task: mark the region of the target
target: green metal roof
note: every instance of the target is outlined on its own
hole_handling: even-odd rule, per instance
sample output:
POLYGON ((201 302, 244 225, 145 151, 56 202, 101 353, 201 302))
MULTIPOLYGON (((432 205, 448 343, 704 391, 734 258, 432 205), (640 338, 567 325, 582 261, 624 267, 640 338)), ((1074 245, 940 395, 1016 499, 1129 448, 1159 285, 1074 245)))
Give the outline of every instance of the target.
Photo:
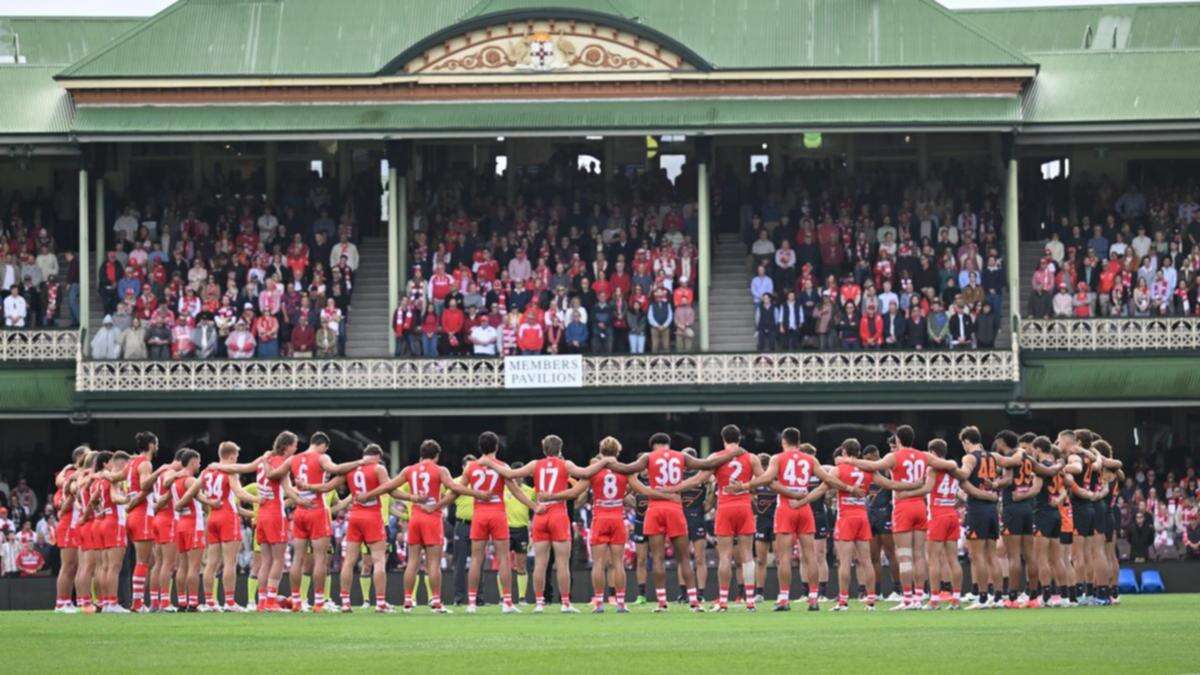
POLYGON ((1084 52, 1035 55, 1041 64, 1040 72, 1025 96, 1023 117, 1026 124, 1108 122, 1135 122, 1175 120, 1200 121, 1200 50, 1172 51, 1107 52, 1084 52))
POLYGON ((69 65, 106 46, 115 38, 144 22, 146 18, 78 17, 13 17, 0 19, 0 29, 8 29, 19 38, 20 54, 28 65, 56 64, 62 66, 69 65))
POLYGON ((1011 46, 1026 53, 1034 52, 1114 49, 1114 35, 1118 50, 1200 48, 1200 3, 1174 3, 1168 4, 1103 5, 1075 7, 1047 7, 959 12, 960 16, 990 32, 1011 46))
POLYGON ((69 133, 71 122, 71 104, 69 94, 53 79, 60 66, 0 65, 0 137, 11 135, 56 135, 69 133))
POLYGON ((1022 55, 931 0, 544 0, 540 2, 513 0, 356 0, 350 12, 344 4, 318 0, 180 0, 106 49, 79 62, 61 74, 69 78, 238 76, 365 75, 378 73, 397 56, 459 23, 470 24, 482 18, 580 12, 604 16, 618 25, 662 34, 687 47, 715 68, 740 69, 840 67, 1014 66, 1030 64, 1022 55))
POLYGON ((243 134, 345 132, 395 134, 455 133, 492 135, 505 133, 609 130, 634 132, 709 129, 827 128, 860 125, 907 126, 974 125, 1013 126, 1019 122, 1020 104, 1018 97, 897 98, 693 100, 570 102, 531 105, 525 102, 369 105, 284 105, 177 107, 82 107, 77 110, 73 129, 81 135, 192 134, 243 134))

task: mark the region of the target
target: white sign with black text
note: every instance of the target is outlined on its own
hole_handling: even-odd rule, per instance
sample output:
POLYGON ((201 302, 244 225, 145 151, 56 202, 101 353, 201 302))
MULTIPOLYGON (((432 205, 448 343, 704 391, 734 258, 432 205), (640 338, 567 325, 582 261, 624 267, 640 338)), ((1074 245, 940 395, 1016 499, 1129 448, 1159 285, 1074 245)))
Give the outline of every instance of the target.
POLYGON ((583 364, 581 355, 548 355, 514 356, 504 357, 504 385, 506 389, 559 388, 577 388, 583 386, 583 364))

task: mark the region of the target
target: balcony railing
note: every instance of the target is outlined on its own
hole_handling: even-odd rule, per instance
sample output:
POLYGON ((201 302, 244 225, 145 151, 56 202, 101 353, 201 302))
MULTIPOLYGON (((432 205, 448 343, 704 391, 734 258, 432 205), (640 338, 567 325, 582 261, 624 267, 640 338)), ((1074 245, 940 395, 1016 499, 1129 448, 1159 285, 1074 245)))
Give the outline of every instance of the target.
POLYGON ((33 361, 74 361, 77 355, 79 342, 79 331, 74 329, 20 330, 0 329, 0 362, 33 361))
POLYGON ((1023 319, 1020 325, 1020 347, 1026 350, 1076 351, 1132 350, 1189 350, 1200 349, 1200 317, 1154 317, 1150 318, 1097 318, 1023 319))
MULTIPOLYGON (((782 384, 911 383, 915 382, 948 383, 1011 382, 1018 377, 1015 355, 1010 351, 863 351, 855 352, 584 356, 581 381, 586 388, 652 386, 782 384)), ((502 389, 504 385, 504 358, 448 358, 444 359, 392 359, 164 361, 77 361, 76 389, 85 392, 244 391, 502 389)))

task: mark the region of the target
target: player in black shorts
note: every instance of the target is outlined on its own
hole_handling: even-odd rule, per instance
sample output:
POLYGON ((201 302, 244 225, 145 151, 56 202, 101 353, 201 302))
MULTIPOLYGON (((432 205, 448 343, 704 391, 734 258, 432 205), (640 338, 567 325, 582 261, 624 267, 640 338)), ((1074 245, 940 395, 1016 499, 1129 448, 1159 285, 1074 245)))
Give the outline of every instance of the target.
MULTIPOLYGON (((822 498, 810 503, 814 519, 814 542, 818 564, 819 599, 822 603, 831 601, 826 592, 829 577, 828 550, 828 542, 831 532, 831 525, 832 519, 829 512, 826 499, 822 498)), ((813 475, 809 480, 809 491, 813 492, 824 484, 817 476, 813 475)), ((824 470, 831 473, 837 470, 834 466, 822 465, 824 470)), ((803 580, 808 583, 808 579, 803 580)))
POLYGON ((967 476, 961 487, 967 494, 965 525, 967 529, 967 542, 971 565, 972 592, 978 599, 967 609, 984 609, 1001 606, 1004 598, 997 588, 1001 572, 996 546, 999 535, 998 496, 994 489, 1000 467, 1006 468, 1019 465, 1020 461, 1015 458, 1007 458, 983 448, 981 435, 977 427, 969 426, 960 431, 959 438, 965 453, 961 469, 967 476), (985 580, 987 582, 986 595, 979 594, 985 580))
POLYGON ((1034 498, 1041 487, 1042 479, 1034 472, 1031 443, 1036 436, 1030 432, 1019 438, 1011 430, 1003 430, 996 435, 995 450, 1006 456, 1012 456, 1019 451, 1021 455, 1019 467, 1005 469, 996 487, 1001 488, 1002 532, 1009 573, 1005 580, 1010 582, 1009 587, 1001 590, 1007 595, 1004 607, 1015 608, 1019 600, 1018 588, 1021 584, 1021 561, 1023 556, 1027 563, 1025 573, 1027 580, 1023 586, 1027 601, 1030 590, 1036 585, 1037 569, 1033 562, 1033 526, 1034 498))
MULTIPOLYGON (((680 492, 681 499, 688 530, 688 535, 692 548, 692 560, 696 571, 695 579, 701 602, 705 600, 705 592, 708 570, 707 557, 708 533, 704 522, 709 508, 708 503, 710 483, 704 483, 696 487, 680 492)), ((685 587, 680 576, 680 602, 687 602, 687 597, 683 591, 685 587)), ((697 471, 684 471, 683 476, 684 482, 696 475, 697 471)), ((683 452, 695 457, 698 453, 692 448, 685 448, 683 452)), ((678 567, 677 573, 682 574, 678 567)))
POLYGON ((1029 607, 1056 606, 1061 600, 1059 586, 1067 576, 1059 540, 1061 533, 1061 516, 1058 505, 1065 497, 1063 475, 1057 471, 1063 466, 1057 457, 1057 449, 1046 436, 1037 436, 1032 442, 1035 462, 1046 471, 1055 470, 1055 475, 1044 479, 1034 498, 1034 557, 1038 566, 1037 582, 1029 607))
POLYGON ((1094 580, 1096 593, 1094 603, 1102 606, 1111 605, 1115 596, 1119 567, 1114 544, 1116 523, 1120 522, 1112 518, 1112 503, 1114 494, 1118 489, 1121 473, 1120 462, 1112 459, 1112 448, 1110 444, 1097 436, 1092 443, 1092 447, 1102 468, 1098 472, 1098 493, 1101 499, 1093 503, 1096 523, 1096 571, 1094 580))
MULTIPOLYGON (((648 542, 643 532, 644 520, 649 503, 648 497, 630 491, 626 498, 626 504, 632 506, 634 514, 634 525, 633 540, 635 544, 636 560, 635 575, 638 586, 638 595, 633 604, 644 604, 652 601, 646 592, 647 575, 648 542)), ((646 480, 646 474, 642 473, 639 477, 642 481, 646 480)))
MULTIPOLYGON (((752 507, 756 517, 755 554, 756 561, 755 586, 760 596, 755 598, 756 602, 762 601, 761 594, 765 584, 769 554, 775 541, 774 526, 774 519, 778 496, 771 487, 767 486, 755 487, 752 503, 752 507)), ((767 466, 770 462, 771 456, 766 453, 761 453, 758 457, 762 466, 767 466)))
MULTIPOLYGON (((893 493, 873 483, 869 488, 868 501, 868 521, 873 535, 870 544, 870 554, 875 573, 875 596, 882 598, 882 554, 886 552, 890 563, 889 568, 892 578, 892 593, 885 599, 889 601, 898 601, 902 599, 897 589, 901 588, 897 555, 892 534, 893 493)), ((867 445, 863 450, 863 459, 874 461, 880 459, 880 452, 876 445, 867 445)), ((865 595, 865 588, 860 588, 860 595, 865 595)))

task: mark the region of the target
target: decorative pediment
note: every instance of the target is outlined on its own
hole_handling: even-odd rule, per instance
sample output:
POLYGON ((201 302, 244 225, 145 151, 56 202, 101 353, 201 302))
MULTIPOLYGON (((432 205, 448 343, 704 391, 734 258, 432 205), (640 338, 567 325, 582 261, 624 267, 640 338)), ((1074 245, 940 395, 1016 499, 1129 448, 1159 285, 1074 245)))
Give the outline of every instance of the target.
POLYGON ((630 31, 586 21, 527 20, 473 29, 430 46, 405 64, 403 73, 434 75, 467 74, 593 73, 692 70, 692 66, 679 54, 654 41, 630 31))

